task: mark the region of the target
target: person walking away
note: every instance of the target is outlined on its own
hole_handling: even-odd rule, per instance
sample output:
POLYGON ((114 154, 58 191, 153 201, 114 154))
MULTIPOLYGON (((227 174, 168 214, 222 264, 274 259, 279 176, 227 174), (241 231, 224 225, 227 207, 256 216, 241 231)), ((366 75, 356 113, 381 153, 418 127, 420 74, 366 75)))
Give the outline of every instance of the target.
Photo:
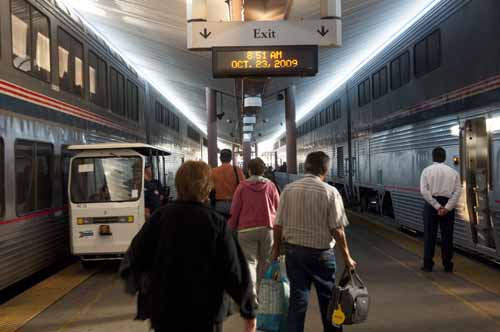
POLYGON ((281 194, 281 190, 277 182, 276 181, 274 172, 271 166, 269 166, 264 173, 264 175, 263 176, 268 179, 272 182, 273 182, 276 187, 278 194, 281 194))
POLYGON ((270 263, 273 238, 273 231, 275 217, 279 202, 279 195, 275 186, 270 180, 263 177, 265 170, 265 163, 259 158, 249 160, 248 167, 250 176, 247 180, 240 183, 235 192, 232 203, 230 213, 229 225, 231 229, 238 231, 238 239, 248 263, 252 279, 254 296, 257 296, 258 285, 270 263))
POLYGON ((163 187, 160 181, 156 179, 154 179, 151 164, 147 163, 145 167, 144 174, 144 182, 145 204, 145 216, 147 221, 155 211, 161 207, 161 202, 163 201, 164 193, 163 187))
POLYGON ((232 153, 230 149, 223 149, 220 153, 220 160, 222 165, 213 169, 212 172, 214 184, 215 196, 215 209, 219 212, 226 216, 228 216, 230 212, 231 202, 235 191, 239 183, 245 179, 243 172, 240 168, 234 165, 231 165, 232 153))
POLYGON ((279 257, 281 250, 281 246, 283 242, 287 273, 290 283, 290 302, 288 316, 288 332, 303 332, 311 285, 313 283, 317 293, 324 332, 341 331, 341 327, 332 326, 331 318, 327 316, 328 307, 335 284, 336 261, 333 246, 337 244, 343 256, 346 268, 353 269, 357 266, 350 254, 344 230, 348 223, 341 196, 336 188, 324 182, 330 166, 330 158, 323 152, 319 151, 308 154, 305 163, 305 170, 306 174, 303 178, 288 185, 284 190, 281 196, 274 231, 273 258, 279 257))
POLYGON ((424 225, 424 263, 421 269, 426 272, 432 272, 434 264, 433 259, 434 257, 438 226, 441 232, 442 263, 446 272, 453 272, 454 265, 452 261, 453 255, 453 238, 455 215, 455 209, 461 194, 462 189, 460 177, 457 171, 445 164, 446 156, 446 151, 441 147, 436 147, 432 152, 433 164, 424 169, 421 175, 420 186, 420 190, 425 202, 423 213, 424 225))
POLYGON ((210 168, 206 163, 199 161, 187 161, 177 171, 175 182, 178 200, 161 208, 143 227, 132 242, 131 247, 127 252, 130 272, 134 275, 140 275, 146 271, 151 275, 149 291, 151 298, 147 312, 155 332, 173 331, 178 332, 222 332, 222 323, 227 314, 224 304, 224 291, 228 293, 240 307, 240 313, 245 321, 244 332, 255 332, 255 307, 250 274, 241 248, 227 225, 227 221, 218 213, 206 205, 212 185, 210 168))

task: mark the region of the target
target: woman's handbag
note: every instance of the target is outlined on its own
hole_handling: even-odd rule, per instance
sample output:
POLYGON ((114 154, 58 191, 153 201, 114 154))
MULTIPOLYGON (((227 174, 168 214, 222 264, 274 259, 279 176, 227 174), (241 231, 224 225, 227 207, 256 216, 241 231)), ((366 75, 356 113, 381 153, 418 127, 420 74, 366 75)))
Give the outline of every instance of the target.
POLYGON ((288 309, 290 292, 289 283, 284 270, 278 261, 274 261, 265 274, 260 284, 258 295, 259 301, 257 316, 257 330, 269 332, 274 332, 287 331, 286 324, 288 309))
POLYGON ((328 313, 328 317, 330 317, 332 324, 336 326, 357 324, 365 321, 368 316, 370 301, 368 291, 362 280, 356 272, 346 268, 343 273, 338 285, 333 290, 332 297, 329 304, 328 313))

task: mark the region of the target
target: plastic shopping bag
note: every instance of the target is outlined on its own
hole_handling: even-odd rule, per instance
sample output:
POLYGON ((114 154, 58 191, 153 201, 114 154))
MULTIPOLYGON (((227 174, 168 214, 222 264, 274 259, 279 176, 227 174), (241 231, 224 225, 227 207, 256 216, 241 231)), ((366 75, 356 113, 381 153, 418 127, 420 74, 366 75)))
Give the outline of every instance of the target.
POLYGON ((286 322, 289 302, 290 292, 289 283, 284 270, 278 261, 274 261, 267 271, 260 285, 258 294, 259 301, 259 305, 257 313, 257 331, 275 332, 286 331, 286 322))

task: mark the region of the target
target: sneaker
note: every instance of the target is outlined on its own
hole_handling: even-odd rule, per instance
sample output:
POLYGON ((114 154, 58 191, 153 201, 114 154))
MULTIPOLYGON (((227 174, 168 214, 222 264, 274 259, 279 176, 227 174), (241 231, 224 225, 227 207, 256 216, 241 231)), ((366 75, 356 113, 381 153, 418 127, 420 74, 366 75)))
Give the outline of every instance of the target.
POLYGON ((432 268, 427 267, 423 266, 420 268, 420 269, 425 272, 432 272, 432 268))

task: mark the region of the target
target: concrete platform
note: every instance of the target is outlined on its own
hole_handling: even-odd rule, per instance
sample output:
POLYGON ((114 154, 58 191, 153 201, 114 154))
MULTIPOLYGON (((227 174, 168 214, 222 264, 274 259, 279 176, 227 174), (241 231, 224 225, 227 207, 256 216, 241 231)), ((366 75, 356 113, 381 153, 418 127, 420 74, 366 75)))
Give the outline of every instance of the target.
MULTIPOLYGON (((410 241, 417 249, 422 245, 420 241, 398 232, 378 231, 379 226, 364 222, 356 217, 351 217, 352 223, 348 231, 349 240, 353 256, 358 262, 359 273, 366 283, 372 297, 372 305, 368 322, 356 326, 346 327, 345 331, 394 332, 398 331, 419 332, 451 331, 464 332, 476 331, 487 332, 500 332, 500 295, 494 285, 500 284, 500 270, 461 257, 457 258, 457 262, 467 261, 468 267, 464 272, 458 263, 456 275, 441 272, 438 265, 435 273, 427 274, 420 271, 421 259, 416 251, 411 249, 406 242, 410 241), (483 284, 475 280, 486 280, 483 284), (483 277, 474 274, 488 274, 483 277)), ((93 275, 34 317, 17 331, 26 332, 101 332, 108 331, 131 332, 148 332, 148 323, 132 321, 135 311, 135 299, 123 293, 123 286, 116 273, 118 264, 106 263, 93 275)), ((306 325, 306 332, 317 332, 322 331, 317 302, 313 293, 308 313, 306 325)), ((226 322, 224 331, 229 332, 243 331, 241 318, 234 316, 226 322)), ((343 266, 340 260, 337 265, 343 266)))

